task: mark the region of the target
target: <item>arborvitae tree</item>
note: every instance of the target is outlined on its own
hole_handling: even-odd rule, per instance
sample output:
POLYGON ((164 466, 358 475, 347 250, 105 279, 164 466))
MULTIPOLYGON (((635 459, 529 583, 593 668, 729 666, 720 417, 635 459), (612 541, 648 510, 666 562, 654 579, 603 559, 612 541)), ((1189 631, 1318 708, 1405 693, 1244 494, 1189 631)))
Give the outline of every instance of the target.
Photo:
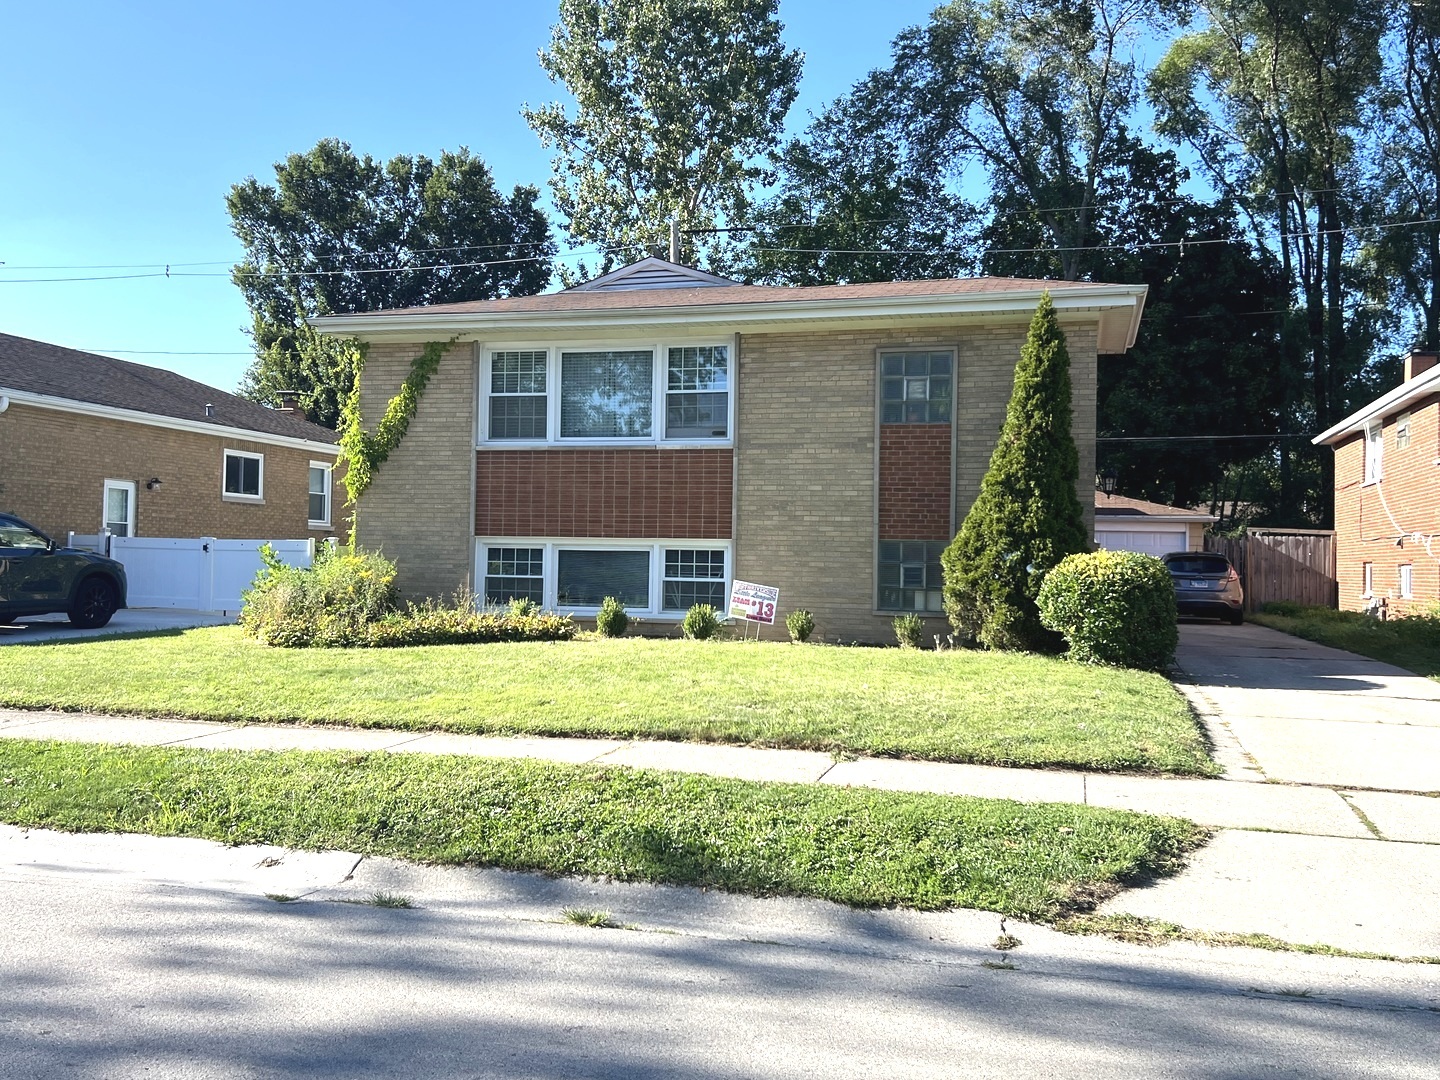
POLYGON ((971 636, 989 648, 1055 652, 1063 650, 1063 638, 1042 626, 1035 600, 1046 573, 1066 556, 1091 549, 1077 488, 1079 476, 1078 454, 1072 435, 1072 398, 1068 350, 1048 292, 1038 304, 1015 373, 1014 387, 998 442, 977 499, 942 558, 945 610, 957 632, 971 636))

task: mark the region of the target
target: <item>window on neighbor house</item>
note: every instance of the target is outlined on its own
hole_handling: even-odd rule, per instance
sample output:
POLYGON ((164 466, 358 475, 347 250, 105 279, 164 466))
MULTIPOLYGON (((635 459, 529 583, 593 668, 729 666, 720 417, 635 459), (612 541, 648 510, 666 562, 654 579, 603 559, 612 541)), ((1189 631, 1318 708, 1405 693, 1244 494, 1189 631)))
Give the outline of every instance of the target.
POLYGON ((228 498, 259 500, 263 495, 263 455, 233 450, 224 450, 224 473, 223 492, 228 498))
POLYGON ((1364 450, 1364 483, 1369 484, 1379 482, 1383 476, 1382 464, 1383 444, 1383 425, 1378 422, 1366 428, 1364 450))
POLYGON ((1413 598, 1413 564, 1403 564, 1398 567, 1398 596, 1407 599, 1413 598))
POLYGON ((1397 416, 1395 426, 1395 442, 1397 450, 1409 448, 1411 441, 1411 415, 1408 411, 1397 416))
POLYGON ((666 437, 672 439, 726 437, 728 430, 728 348, 723 346, 676 347, 668 349, 666 395, 666 437))
POLYGON ((548 354, 545 350, 497 351, 491 354, 490 405, 489 436, 494 439, 518 439, 541 440, 546 439, 548 402, 546 390, 548 354))
POLYGON ((1373 563, 1366 562, 1362 564, 1362 598, 1368 598, 1374 595, 1373 584, 1373 563))
POLYGON ((544 549, 540 547, 486 547, 486 570, 484 578, 484 602, 488 605, 503 605, 517 599, 527 599, 539 605, 544 603, 544 549))
POLYGON ((946 542, 896 541, 881 541, 879 548, 878 571, 878 610, 912 612, 916 611, 940 613, 943 609, 941 554, 946 546, 946 542))
POLYGON ((308 513, 308 524, 313 527, 328 527, 330 523, 331 491, 331 467, 326 463, 312 461, 309 466, 308 513))
POLYGON ((665 548, 664 553, 663 588, 663 609, 667 611, 684 612, 696 604, 708 604, 720 611, 725 608, 725 550, 665 548))
POLYGON ((880 354, 881 382, 881 422, 886 423, 946 423, 950 422, 954 359, 950 351, 901 351, 880 354))

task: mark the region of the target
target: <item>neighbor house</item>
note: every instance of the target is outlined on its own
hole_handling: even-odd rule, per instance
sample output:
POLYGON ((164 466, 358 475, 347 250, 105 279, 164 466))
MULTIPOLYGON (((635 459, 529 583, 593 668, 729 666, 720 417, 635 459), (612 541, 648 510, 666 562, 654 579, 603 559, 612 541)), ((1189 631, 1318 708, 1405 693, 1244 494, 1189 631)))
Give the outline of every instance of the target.
POLYGON ((1204 550, 1204 538, 1207 529, 1217 521, 1216 515, 1201 511, 1171 506, 1097 491, 1093 495, 1095 514, 1094 537, 1097 547, 1113 550, 1131 551, 1160 556, 1173 552, 1204 550))
POLYGON ((1341 609, 1383 608, 1398 614, 1433 605, 1440 596, 1440 364, 1435 353, 1415 351, 1405 361, 1403 382, 1315 438, 1314 443, 1334 447, 1336 568, 1341 609))
POLYGON ((337 451, 335 433, 307 421, 297 407, 271 409, 165 370, 0 333, 0 510, 14 513, 64 543, 68 534, 233 539, 319 539, 337 532, 333 472, 337 451))
POLYGON ((779 587, 778 625, 789 610, 808 608, 828 640, 893 640, 889 622, 900 611, 941 615, 939 556, 978 491, 1004 417, 1022 342, 1041 294, 1048 288, 1069 342, 1080 475, 1077 491, 1088 517, 1092 504, 1097 353, 1123 353, 1134 341, 1146 291, 1143 286, 1010 279, 932 280, 799 288, 749 286, 652 257, 568 290, 550 294, 320 318, 313 323, 322 333, 358 337, 369 347, 361 380, 362 415, 372 429, 427 342, 449 343, 405 437, 359 502, 358 539, 398 560, 401 586, 408 595, 446 595, 465 584, 495 602, 519 596, 586 616, 609 594, 647 621, 677 620, 696 601, 723 607, 734 579, 779 587))

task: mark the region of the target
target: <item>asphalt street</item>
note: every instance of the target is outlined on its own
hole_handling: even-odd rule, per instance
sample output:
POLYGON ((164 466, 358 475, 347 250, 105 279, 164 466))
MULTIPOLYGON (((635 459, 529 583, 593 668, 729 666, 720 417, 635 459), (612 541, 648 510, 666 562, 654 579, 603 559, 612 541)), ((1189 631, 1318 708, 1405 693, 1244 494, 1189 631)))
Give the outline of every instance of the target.
POLYGON ((813 901, 773 900, 475 870, 437 870, 331 854, 309 855, 153 838, 77 837, 9 830, 0 839, 0 902, 6 913, 0 974, 0 1077, 114 1080, 285 1077, 529 1078, 536 1077, 1431 1077, 1440 1058, 1440 978, 1435 967, 1175 945, 1151 949, 1010 924, 1023 944, 1003 955, 993 948, 998 918, 982 913, 859 912, 813 901), (628 930, 578 926, 560 917, 565 907, 610 911, 628 930), (380 892, 416 905, 395 910, 363 903, 380 892), (303 898, 282 904, 264 893, 281 887, 303 898))

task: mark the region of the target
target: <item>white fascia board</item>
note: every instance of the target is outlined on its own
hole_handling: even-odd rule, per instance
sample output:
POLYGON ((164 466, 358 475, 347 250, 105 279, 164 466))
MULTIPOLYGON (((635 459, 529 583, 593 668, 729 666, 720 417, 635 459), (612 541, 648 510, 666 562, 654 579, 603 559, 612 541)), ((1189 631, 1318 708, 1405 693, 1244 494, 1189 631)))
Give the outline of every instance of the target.
POLYGON ((212 424, 58 397, 36 394, 0 387, 0 392, 15 404, 76 414, 136 423, 154 427, 220 437, 234 438, 262 444, 326 454, 333 456, 340 452, 337 444, 273 434, 242 428, 212 424))
POLYGON ((1440 392, 1440 365, 1412 379, 1399 385, 1312 439, 1312 444, 1319 445, 1333 443, 1345 436, 1362 432, 1370 422, 1377 418, 1383 418, 1423 397, 1440 392))
POLYGON ((1122 527, 1124 531, 1135 531, 1138 526, 1142 532, 1144 526, 1151 523, 1180 524, 1215 522, 1219 519, 1213 515, 1137 515, 1133 516, 1117 515, 1097 515, 1095 519, 1095 529, 1100 532, 1103 527, 1112 525, 1122 527))
MULTIPOLYGON (((360 336, 367 340, 428 340, 443 335, 479 336, 494 333, 510 335, 561 330, 609 331, 667 324, 716 327, 742 332, 746 327, 781 332, 785 323, 998 316, 1019 318, 1031 315, 1044 289, 1027 289, 1004 293, 929 295, 864 299, 841 299, 700 304, 677 307, 636 307, 541 311, 412 313, 323 316, 307 320, 321 335, 360 336)), ((1057 314, 1093 313, 1102 325, 1101 352, 1122 352, 1134 344, 1148 287, 1097 285, 1064 289, 1050 293, 1057 314)))

